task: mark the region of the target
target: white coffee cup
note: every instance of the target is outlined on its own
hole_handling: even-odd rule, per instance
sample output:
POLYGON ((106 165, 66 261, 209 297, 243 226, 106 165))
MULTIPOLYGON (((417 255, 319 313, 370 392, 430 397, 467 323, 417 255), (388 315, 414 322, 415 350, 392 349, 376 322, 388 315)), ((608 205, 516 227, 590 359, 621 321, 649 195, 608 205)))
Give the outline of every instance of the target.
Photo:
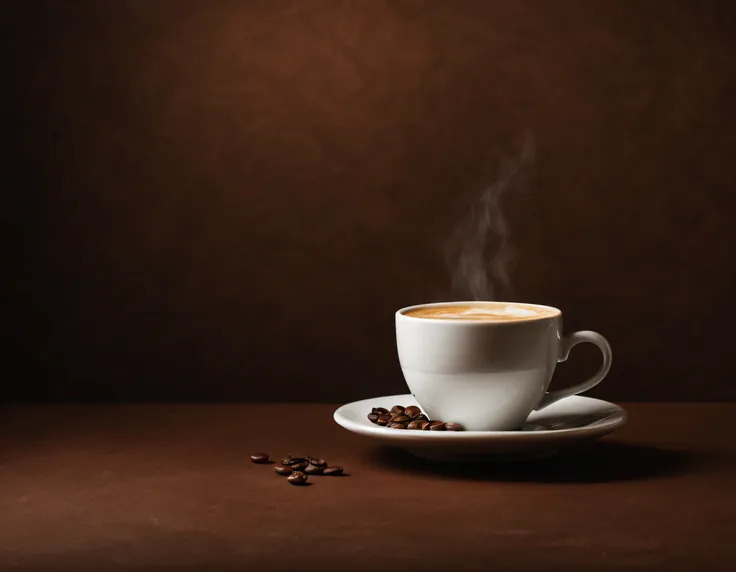
POLYGON ((563 398, 589 390, 603 380, 611 367, 612 355, 610 346, 604 337, 593 331, 580 331, 562 336, 562 313, 559 309, 548 306, 507 302, 448 302, 405 307, 395 315, 398 356, 407 385, 429 418, 460 423, 468 430, 515 430, 521 428, 532 411, 542 409, 563 398), (594 343, 603 353, 603 363, 597 373, 582 383, 560 390, 547 392, 557 363, 566 360, 572 347, 582 342, 594 343), (436 308, 444 312, 455 306, 469 307, 474 319, 419 317, 407 313, 420 310, 430 313, 436 308), (499 308, 499 319, 483 319, 482 314, 489 308, 499 308))

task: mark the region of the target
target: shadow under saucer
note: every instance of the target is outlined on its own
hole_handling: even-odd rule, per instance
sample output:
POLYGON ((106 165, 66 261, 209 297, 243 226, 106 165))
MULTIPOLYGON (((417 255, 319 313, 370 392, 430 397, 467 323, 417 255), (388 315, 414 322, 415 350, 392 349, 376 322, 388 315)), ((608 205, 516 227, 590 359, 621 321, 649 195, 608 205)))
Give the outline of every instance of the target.
POLYGON ((524 456, 494 456, 487 459, 472 457, 465 462, 456 458, 451 463, 439 462, 415 456, 402 449, 386 447, 377 448, 374 452, 374 459, 377 466, 392 472, 414 472, 437 477, 495 481, 518 481, 556 483, 595 483, 652 478, 660 476, 679 474, 696 470, 708 462, 710 458, 685 451, 613 441, 597 441, 565 449, 557 454, 548 452, 536 457, 524 456))

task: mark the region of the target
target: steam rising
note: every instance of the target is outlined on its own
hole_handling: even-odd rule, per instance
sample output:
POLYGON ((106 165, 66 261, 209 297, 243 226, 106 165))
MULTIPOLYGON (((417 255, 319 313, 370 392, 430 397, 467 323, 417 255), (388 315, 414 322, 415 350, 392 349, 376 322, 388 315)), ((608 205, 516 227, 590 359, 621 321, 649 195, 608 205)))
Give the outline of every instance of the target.
POLYGON ((534 144, 531 136, 526 136, 521 143, 518 154, 512 158, 506 157, 500 161, 495 182, 483 190, 478 200, 471 206, 469 214, 458 226, 446 250, 446 260, 451 271, 454 295, 460 299, 493 300, 496 289, 500 286, 511 291, 510 266, 514 257, 514 251, 510 239, 510 227, 503 213, 503 200, 508 193, 525 187, 527 177, 534 163, 534 144))

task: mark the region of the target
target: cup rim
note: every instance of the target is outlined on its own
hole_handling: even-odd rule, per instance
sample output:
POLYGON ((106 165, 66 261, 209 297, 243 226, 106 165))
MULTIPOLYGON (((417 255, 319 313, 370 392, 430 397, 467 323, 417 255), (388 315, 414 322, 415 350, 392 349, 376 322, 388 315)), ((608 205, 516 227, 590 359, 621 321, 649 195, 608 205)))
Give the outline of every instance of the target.
POLYGON ((404 307, 396 311, 396 317, 411 320, 419 320, 426 322, 450 324, 478 325, 502 325, 526 323, 530 323, 560 318, 562 316, 562 312, 559 308, 547 305, 515 301, 494 300, 482 301, 459 301, 450 301, 416 304, 404 307), (417 317, 406 315, 408 311, 420 308, 431 307, 437 307, 457 305, 483 305, 481 304, 493 303, 509 305, 524 306, 546 310, 553 310, 554 314, 518 320, 500 321, 472 320, 457 320, 442 318, 437 318, 417 317))

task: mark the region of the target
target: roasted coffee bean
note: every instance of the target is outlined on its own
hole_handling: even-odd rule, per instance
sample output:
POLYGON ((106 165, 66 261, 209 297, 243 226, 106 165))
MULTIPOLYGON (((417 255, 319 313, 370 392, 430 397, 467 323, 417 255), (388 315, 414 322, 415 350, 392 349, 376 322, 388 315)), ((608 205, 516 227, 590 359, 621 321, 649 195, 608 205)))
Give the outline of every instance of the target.
POLYGON ((449 422, 445 423, 445 429, 448 431, 463 431, 464 427, 459 423, 452 422, 449 422))
POLYGON ((445 429, 445 423, 441 421, 437 420, 432 420, 434 421, 430 421, 429 430, 432 431, 444 431, 445 429))
POLYGON ((408 424, 407 429, 412 430, 423 430, 425 426, 429 426, 429 421, 425 420, 414 420, 408 424))
POLYGON ((387 426, 388 428, 399 429, 406 429, 408 424, 404 423, 390 422, 387 426))
POLYGON ((308 475, 319 475, 323 473, 324 468, 310 464, 304 469, 304 473, 308 475))
POLYGON ((389 413, 390 413, 391 416, 394 416, 400 413, 403 413, 405 409, 403 406, 399 405, 394 405, 396 406, 393 406, 389 413))
POLYGON ((382 414, 384 415, 379 416, 377 420, 377 424, 380 426, 386 426, 391 420, 391 416, 388 414, 382 414))
POLYGON ((386 408, 380 407, 376 407, 378 408, 372 408, 372 413, 377 413, 378 415, 382 415, 390 413, 389 412, 386 408))
POLYGON ((421 413, 412 419, 417 420, 422 420, 429 421, 428 417, 425 414, 421 413))
POLYGON ((269 455, 266 453, 257 453, 252 455, 251 454, 250 458, 253 463, 261 464, 266 463, 269 461, 269 455))
POLYGON ((405 409, 404 414, 408 415, 411 419, 416 419, 416 417, 422 413, 420 408, 416 406, 410 406, 405 409))
POLYGON ((294 471, 303 471, 309 465, 308 461, 304 460, 294 463, 290 464, 290 468, 294 471))
POLYGON ((337 476, 343 474, 343 468, 339 466, 332 466, 324 469, 323 474, 326 476, 337 476))
POLYGON ((367 414, 367 419, 373 423, 376 423, 380 415, 378 413, 374 412, 367 414))
POLYGON ((288 482, 293 485, 303 485, 308 481, 308 476, 303 472, 299 471, 295 471, 287 477, 288 482))
POLYGON ((285 458, 281 460, 281 464, 284 465, 289 465, 291 461, 292 458, 290 454, 285 457, 285 458))
POLYGON ((402 414, 398 414, 391 418, 391 422, 398 423, 407 423, 407 424, 412 420, 408 415, 402 414))
POLYGON ((293 472, 291 467, 290 466, 282 465, 276 465, 275 464, 274 469, 276 473, 282 476, 289 476, 293 472))
POLYGON ((327 466, 327 462, 324 459, 312 457, 308 459, 310 464, 320 468, 323 468, 327 466))
POLYGON ((301 463, 306 462, 306 459, 302 457, 292 457, 291 455, 287 455, 287 457, 281 461, 282 464, 292 466, 301 463))

